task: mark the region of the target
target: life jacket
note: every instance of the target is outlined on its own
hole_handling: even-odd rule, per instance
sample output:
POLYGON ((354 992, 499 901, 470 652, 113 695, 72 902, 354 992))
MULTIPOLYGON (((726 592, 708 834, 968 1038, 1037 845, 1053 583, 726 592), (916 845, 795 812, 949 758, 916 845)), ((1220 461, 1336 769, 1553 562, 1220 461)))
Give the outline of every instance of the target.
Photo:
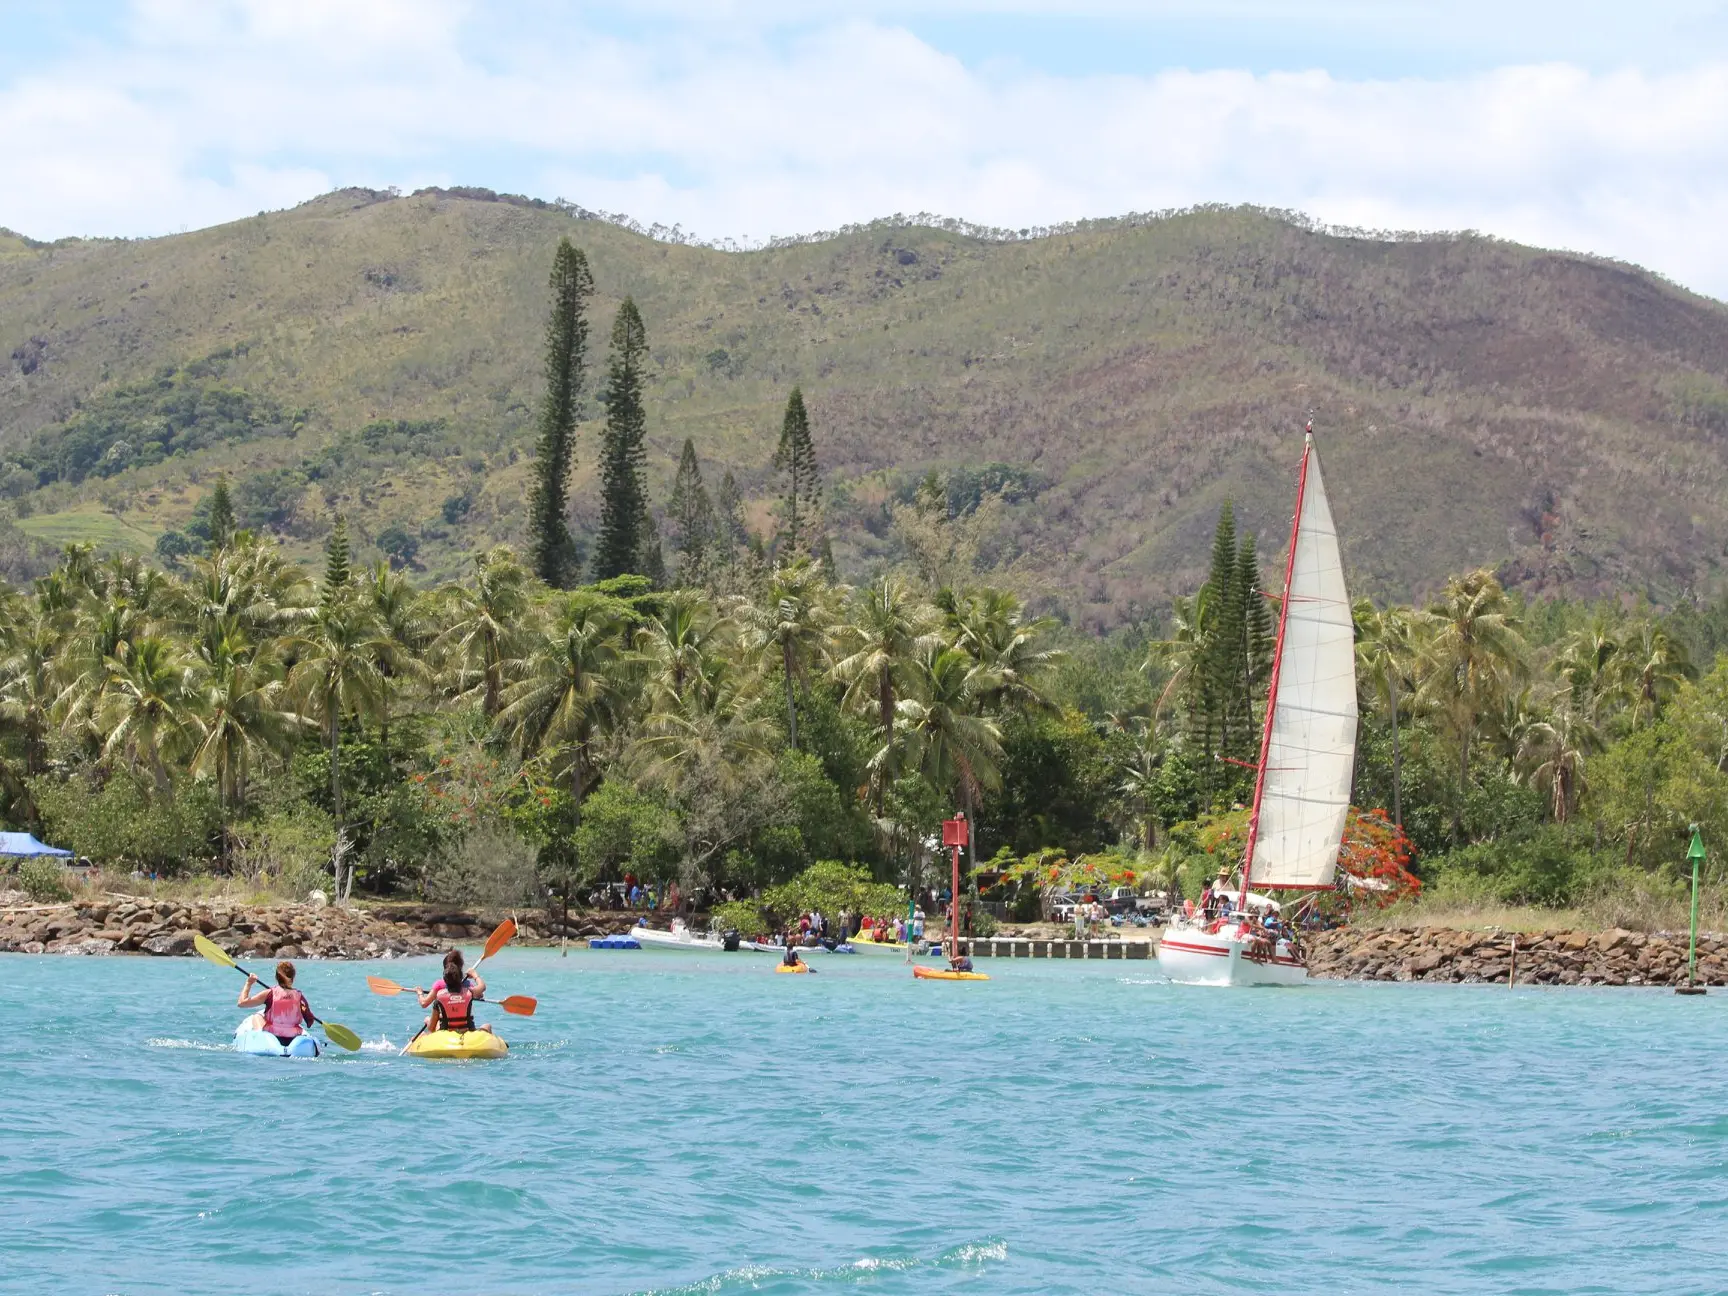
POLYGON ((444 983, 440 983, 435 990, 435 1003, 442 1021, 442 1029, 460 1033, 464 1033, 474 1029, 472 1010, 473 993, 465 983, 461 990, 453 994, 444 983))
POLYGON ((306 1010, 306 1002, 302 993, 290 988, 272 987, 269 992, 269 998, 264 1007, 264 1030, 282 1040, 296 1037, 302 1033, 303 1014, 306 1010))

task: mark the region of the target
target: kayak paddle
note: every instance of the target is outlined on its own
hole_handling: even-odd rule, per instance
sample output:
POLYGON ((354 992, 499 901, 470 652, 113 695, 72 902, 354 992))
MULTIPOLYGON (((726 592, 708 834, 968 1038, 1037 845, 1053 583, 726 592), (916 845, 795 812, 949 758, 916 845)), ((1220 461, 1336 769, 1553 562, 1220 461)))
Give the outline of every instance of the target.
MULTIPOLYGON (((469 971, 477 971, 480 965, 495 954, 517 934, 517 926, 513 918, 507 918, 496 927, 486 941, 482 955, 469 971)), ((424 1023, 401 1052, 405 1055, 414 1042, 427 1031, 424 1023)), ((535 1000, 525 1000, 530 1006, 523 1015, 531 1015, 535 1000)), ((377 994, 400 993, 375 988, 377 994)), ((506 1011, 520 1011, 509 1008, 506 1003, 506 1011)), ((525 997, 513 996, 512 998, 520 1000, 525 997)))
MULTIPOLYGON (((537 1000, 531 997, 519 995, 512 995, 497 1003, 505 1012, 526 1016, 533 1015, 537 1007, 537 1000)), ((373 993, 386 996, 391 996, 412 991, 419 993, 418 988, 407 987, 382 977, 368 976, 366 980, 373 993)), ((481 997, 480 1002, 494 1002, 481 997)))
MULTIPOLYGON (((254 975, 218 946, 202 934, 194 934, 194 943, 198 953, 216 965, 233 968, 250 977, 254 975)), ((358 1051, 361 1046, 360 1038, 346 1026, 324 1021, 314 1015, 313 1020, 323 1027, 329 1040, 347 1051, 358 1051)))

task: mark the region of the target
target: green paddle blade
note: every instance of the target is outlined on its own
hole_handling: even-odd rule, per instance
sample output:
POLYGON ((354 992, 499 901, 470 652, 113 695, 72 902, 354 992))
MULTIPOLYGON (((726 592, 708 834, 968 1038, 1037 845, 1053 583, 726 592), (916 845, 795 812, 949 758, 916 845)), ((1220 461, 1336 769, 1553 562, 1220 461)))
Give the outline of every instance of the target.
POLYGON ((201 934, 194 934, 194 944, 197 952, 208 960, 218 965, 233 968, 237 967, 235 960, 207 937, 201 934))
POLYGON ((351 1029, 339 1024, 327 1022, 321 1022, 327 1037, 331 1042, 348 1051, 358 1051, 361 1047, 361 1042, 359 1038, 351 1029))

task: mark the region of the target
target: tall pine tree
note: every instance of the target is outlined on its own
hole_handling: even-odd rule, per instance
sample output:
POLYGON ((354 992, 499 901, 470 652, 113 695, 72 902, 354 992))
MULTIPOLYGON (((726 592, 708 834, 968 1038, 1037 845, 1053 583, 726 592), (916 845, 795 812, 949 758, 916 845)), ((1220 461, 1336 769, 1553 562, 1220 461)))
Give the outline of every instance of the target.
POLYGON ((1241 755, 1235 749, 1231 703, 1236 691, 1238 653, 1242 637, 1242 610, 1236 572, 1238 552, 1232 503, 1227 500, 1221 508, 1215 532, 1208 578, 1197 599, 1203 642, 1191 681, 1190 726, 1204 761, 1202 780, 1216 791, 1225 783, 1224 772, 1217 767, 1217 757, 1241 755))
POLYGON ((529 499, 529 526, 532 567, 544 582, 556 588, 566 588, 577 579, 575 549, 566 518, 569 479, 574 457, 573 444, 578 402, 585 368, 588 328, 584 309, 594 287, 585 254, 566 239, 559 241, 550 278, 552 305, 546 329, 545 390, 538 421, 539 432, 529 499))
POLYGON ((730 562, 736 548, 749 544, 750 536, 745 520, 741 492, 731 471, 727 470, 724 474, 715 499, 718 541, 721 547, 724 560, 730 562))
POLYGON ((693 441, 686 438, 668 504, 668 514, 673 529, 672 542, 674 551, 678 556, 678 583, 686 586, 699 583, 706 568, 709 551, 714 546, 717 520, 713 504, 704 485, 693 441))
POLYGON ((1269 680, 1276 635, 1273 617, 1261 583, 1254 536, 1250 533, 1242 537, 1236 565, 1236 579, 1242 591, 1240 600, 1244 608, 1241 675, 1248 744, 1252 759, 1258 758, 1261 716, 1257 717, 1256 706, 1263 701, 1269 680))
POLYGON ((325 605, 329 605, 344 593, 352 583, 352 559, 350 542, 344 515, 338 514, 326 547, 326 570, 320 599, 325 605))
POLYGON ((822 488, 804 400, 800 389, 794 387, 786 407, 781 436, 773 460, 773 466, 781 475, 784 528, 779 539, 778 562, 789 563, 801 555, 813 554, 820 549, 821 531, 820 513, 822 488))
POLYGON ((226 549, 233 541, 236 530, 236 521, 228 486, 226 475, 220 475, 212 492, 208 519, 211 549, 216 550, 226 549))
POLYGON ((642 574, 648 527, 647 497, 644 481, 645 447, 645 415, 643 396, 647 350, 644 325, 634 301, 627 297, 619 308, 612 333, 606 397, 607 415, 601 458, 602 519, 593 562, 593 579, 602 580, 625 574, 642 574))

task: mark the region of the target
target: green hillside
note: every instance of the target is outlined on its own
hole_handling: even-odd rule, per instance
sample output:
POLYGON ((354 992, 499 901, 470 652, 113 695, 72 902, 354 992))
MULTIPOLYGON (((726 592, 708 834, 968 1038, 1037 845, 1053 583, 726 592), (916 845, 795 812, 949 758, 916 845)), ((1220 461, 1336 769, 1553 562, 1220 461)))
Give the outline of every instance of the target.
MULTIPOLYGON (((655 362, 650 429, 652 487, 663 498, 684 437, 693 437, 711 478, 732 467, 764 525, 779 412, 795 382, 810 399, 841 571, 854 576, 894 554, 885 506, 931 468, 947 474, 957 502, 979 478, 1016 483, 984 556, 1018 585, 1088 624, 1109 624, 1195 584, 1218 503, 1228 494, 1268 555, 1282 547, 1302 422, 1312 410, 1354 579, 1362 590, 1406 594, 1464 566, 1493 562, 1525 590, 1715 589, 1728 535, 1728 309, 1632 268, 1470 237, 1390 243, 1318 233, 1264 212, 1219 209, 1009 242, 886 223, 815 241, 744 253, 673 244, 546 206, 430 192, 407 198, 345 190, 292 209, 198 232, 146 241, 0 242, 0 493, 29 536, 137 548, 188 522, 219 471, 229 474, 244 517, 311 555, 340 509, 363 540, 409 535, 415 564, 439 576, 486 540, 520 541, 550 252, 564 234, 587 250, 597 281, 594 333, 601 339, 623 294, 642 306, 655 362)), ((579 536, 594 528, 597 421, 582 428, 574 505, 579 536)), ((21 546, 0 543, 0 556, 17 568, 21 546)))

